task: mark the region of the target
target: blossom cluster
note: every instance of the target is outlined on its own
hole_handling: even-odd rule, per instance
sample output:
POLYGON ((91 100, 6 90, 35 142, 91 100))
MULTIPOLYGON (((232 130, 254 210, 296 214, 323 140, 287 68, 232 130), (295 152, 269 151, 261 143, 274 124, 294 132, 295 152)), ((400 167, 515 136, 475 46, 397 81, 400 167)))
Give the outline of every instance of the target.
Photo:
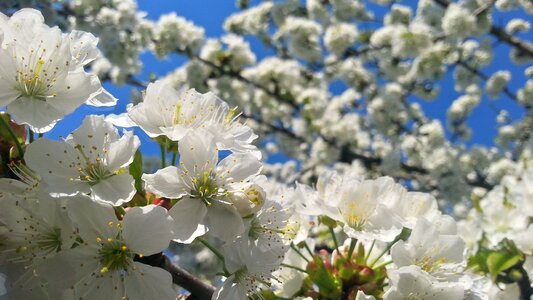
MULTIPOLYGON (((51 4, 46 0, 29 0, 43 12, 28 8, 0 15, 0 110, 0 196, 0 295, 12 299, 177 299, 187 290, 196 296, 166 256, 181 265, 185 256, 216 258, 216 279, 200 286, 212 300, 251 299, 517 299, 533 295, 533 232, 531 126, 533 95, 532 67, 524 67, 524 76, 504 69, 488 75, 483 70, 495 60, 494 42, 510 44, 509 59, 516 64, 531 63, 533 48, 525 35, 531 27, 527 19, 513 18, 501 29, 492 15, 515 8, 531 15, 533 7, 528 1, 461 1, 422 0, 412 7, 393 3, 382 17, 375 15, 367 2, 346 0, 264 1, 250 8, 248 1, 238 1, 244 9, 226 18, 223 37, 206 39, 204 29, 174 13, 162 15, 158 21, 150 21, 133 0, 92 1, 78 0, 51 4), (79 127, 58 141, 42 137, 84 103, 96 107, 114 106, 118 100, 102 87, 103 80, 142 88, 123 114, 86 116, 79 127), (497 149, 464 144, 473 134, 469 118, 489 98, 497 104, 510 97, 524 113, 520 119, 503 109, 497 111, 497 149), (189 61, 164 77, 145 84, 134 77, 143 67, 138 55, 149 50, 161 59, 179 53, 189 61), (448 101, 445 121, 430 117, 418 100, 433 101, 439 94, 439 83, 450 70, 457 97, 448 101), (140 134, 161 148, 161 168, 145 168, 149 158, 140 152, 140 134), (273 55, 259 58, 249 40, 250 35, 260 40, 273 55), (268 163, 270 156, 281 153, 290 159, 281 163, 268 163)), ((390 5, 388 0, 376 0, 376 5, 390 5)))

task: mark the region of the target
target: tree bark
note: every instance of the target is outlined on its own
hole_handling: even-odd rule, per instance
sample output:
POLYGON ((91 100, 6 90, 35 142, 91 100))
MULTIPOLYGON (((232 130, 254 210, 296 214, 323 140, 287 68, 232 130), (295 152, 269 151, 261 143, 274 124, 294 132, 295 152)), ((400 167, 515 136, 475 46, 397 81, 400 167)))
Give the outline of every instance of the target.
POLYGON ((162 253, 152 255, 140 258, 137 258, 138 261, 155 267, 159 267, 169 272, 172 276, 173 283, 182 287, 191 293, 186 299, 193 300, 210 300, 215 290, 214 287, 202 281, 191 274, 187 271, 174 264, 167 256, 162 253))

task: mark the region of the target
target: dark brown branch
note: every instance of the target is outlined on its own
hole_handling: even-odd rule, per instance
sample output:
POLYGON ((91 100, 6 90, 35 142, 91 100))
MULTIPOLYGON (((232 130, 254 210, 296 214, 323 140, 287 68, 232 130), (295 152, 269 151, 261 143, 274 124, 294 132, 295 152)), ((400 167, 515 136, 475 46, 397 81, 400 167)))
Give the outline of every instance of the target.
MULTIPOLYGON (((227 76, 258 89, 282 103, 290 105, 294 109, 298 110, 298 105, 285 97, 277 89, 273 91, 266 87, 258 83, 243 76, 238 72, 204 59, 198 55, 185 50, 176 49, 177 52, 198 61, 215 70, 218 76, 227 76)), ((381 158, 353 151, 348 145, 338 145, 336 139, 325 137, 321 133, 317 133, 329 146, 341 149, 340 162, 350 163, 354 160, 359 160, 369 170, 373 169, 383 163, 381 158)), ((275 132, 280 133, 294 140, 301 142, 309 142, 304 138, 294 133, 290 129, 266 122, 255 116, 251 116, 243 114, 242 116, 253 120, 275 132)), ((406 164, 402 162, 400 167, 404 173, 396 177, 410 180, 414 178, 408 174, 426 175, 430 173, 423 168, 406 164)), ((379 50, 383 48, 364 47, 360 49, 348 51, 347 56, 354 55, 358 56, 374 50, 379 50)), ((468 184, 475 186, 491 189, 492 185, 488 184, 482 177, 475 180, 467 180, 468 184)), ((127 83, 134 86, 142 88, 146 87, 145 83, 141 82, 130 76, 127 79, 127 83)), ((414 89, 411 86, 409 93, 414 89)))
POLYGON ((530 279, 524 267, 520 267, 519 271, 521 276, 519 281, 517 283, 519 287, 520 291, 520 299, 523 300, 530 300, 533 296, 533 288, 532 288, 530 279))
POLYGON ((533 58, 533 44, 526 42, 525 42, 510 34, 509 34, 500 28, 495 26, 492 26, 489 32, 500 40, 514 47, 520 51, 521 52, 532 58, 533 58))
MULTIPOLYGON (((366 168, 370 170, 380 165, 383 162, 381 158, 356 152, 349 148, 349 145, 338 145, 335 139, 324 137, 321 133, 317 133, 319 137, 323 139, 330 147, 341 149, 340 162, 350 163, 354 160, 359 160, 366 168)), ((215 69, 222 75, 228 76, 259 89, 281 102, 290 104, 293 108, 297 108, 296 104, 292 102, 288 103, 278 91, 272 91, 258 83, 243 77, 240 73, 228 70, 212 62, 203 59, 196 55, 184 52, 188 57, 196 59, 210 67, 215 69)), ((242 114, 243 117, 250 118, 274 131, 285 135, 295 140, 302 142, 308 142, 305 138, 296 134, 289 129, 265 122, 257 117, 242 114)), ((397 177, 409 180, 414 178, 408 174, 412 173, 420 175, 427 175, 430 173, 423 168, 406 164, 401 162, 401 170, 407 174, 401 174, 397 177)), ((493 189, 492 185, 488 183, 482 178, 478 176, 477 180, 471 180, 465 179, 467 183, 473 186, 482 187, 488 189, 493 189)))
POLYGON ((168 257, 161 253, 159 253, 154 255, 137 258, 138 261, 155 267, 159 267, 169 272, 172 276, 173 283, 179 285, 191 293, 191 295, 186 299, 205 300, 210 300, 215 290, 214 287, 206 283, 195 277, 187 271, 172 263, 168 257))
MULTIPOLYGON (((466 62, 462 60, 460 60, 456 63, 461 66, 476 76, 485 81, 489 81, 489 76, 483 73, 478 69, 477 69, 466 62)), ((509 89, 507 85, 505 85, 505 86, 502 90, 503 93, 511 99, 516 102, 518 102, 518 100, 516 94, 509 89)))
POLYGON ((266 87, 241 75, 240 72, 235 71, 225 68, 214 63, 208 60, 202 58, 195 54, 185 53, 190 59, 195 59, 212 68, 216 70, 220 75, 224 75, 232 78, 242 82, 243 83, 250 85, 262 91, 266 94, 276 99, 282 103, 289 104, 292 108, 296 109, 297 105, 293 102, 286 99, 276 91, 272 91, 266 87))

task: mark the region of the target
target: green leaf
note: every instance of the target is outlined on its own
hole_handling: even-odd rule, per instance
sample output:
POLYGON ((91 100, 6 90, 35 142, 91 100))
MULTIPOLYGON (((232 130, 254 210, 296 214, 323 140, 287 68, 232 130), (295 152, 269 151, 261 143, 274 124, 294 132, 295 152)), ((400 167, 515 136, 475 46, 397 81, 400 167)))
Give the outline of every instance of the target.
POLYGON ((135 180, 135 187, 138 192, 142 192, 143 190, 142 181, 141 176, 142 178, 142 155, 140 151, 137 151, 135 154, 134 159, 130 166, 129 167, 129 172, 135 180))
POLYGON ((491 273, 492 280, 495 280, 498 275, 514 266, 516 264, 522 259, 521 255, 505 255, 509 253, 493 252, 488 255, 487 260, 487 264, 490 275, 491 273))

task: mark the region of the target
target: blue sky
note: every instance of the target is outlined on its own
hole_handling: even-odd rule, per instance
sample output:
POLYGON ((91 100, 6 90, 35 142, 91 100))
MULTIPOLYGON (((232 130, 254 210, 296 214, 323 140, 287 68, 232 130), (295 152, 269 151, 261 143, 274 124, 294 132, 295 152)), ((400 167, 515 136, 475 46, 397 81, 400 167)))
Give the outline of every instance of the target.
MULTIPOLYGON (((174 12, 205 28, 206 37, 220 37, 224 32, 222 26, 226 17, 237 10, 234 0, 138 0, 140 10, 145 11, 149 19, 157 20, 161 14, 174 12)), ((514 119, 519 118, 524 111, 504 95, 499 99, 494 101, 484 98, 481 105, 475 109, 468 123, 475 133, 468 143, 470 146, 475 144, 492 145, 492 140, 496 133, 495 113, 491 106, 508 109, 514 119)), ((116 87, 106 83, 106 88, 119 99, 119 103, 116 107, 107 109, 96 109, 86 106, 81 107, 74 113, 58 124, 55 129, 44 136, 51 138, 56 138, 66 135, 77 127, 81 122, 84 115, 91 113, 107 114, 123 112, 127 103, 129 103, 130 87, 116 87)), ((412 97, 410 101, 419 102, 429 117, 445 120, 446 110, 454 99, 461 95, 453 90, 453 79, 450 71, 440 85, 441 93, 435 101, 428 102, 412 97)), ((484 73, 489 74, 498 70, 510 70, 514 76, 509 85, 514 92, 523 85, 526 79, 523 73, 525 66, 517 67, 512 64, 508 57, 509 48, 505 45, 499 45, 494 49, 496 58, 490 66, 483 69, 484 73)), ((162 76, 185 62, 185 58, 174 55, 164 60, 159 60, 149 53, 144 53, 142 57, 144 68, 142 73, 136 77, 146 80, 151 72, 162 76)), ((138 131, 142 144, 141 150, 146 154, 159 154, 159 149, 142 132, 138 131)), ((503 27, 510 18, 518 17, 527 18, 521 11, 503 14, 495 14, 494 22, 503 27)), ((259 59, 269 54, 258 41, 251 39, 252 47, 259 59)), ((381 15, 385 12, 386 8, 371 4, 377 15, 381 15)), ((405 5, 416 6, 416 1, 404 1, 405 5)), ((332 92, 339 92, 335 87, 332 92)))

